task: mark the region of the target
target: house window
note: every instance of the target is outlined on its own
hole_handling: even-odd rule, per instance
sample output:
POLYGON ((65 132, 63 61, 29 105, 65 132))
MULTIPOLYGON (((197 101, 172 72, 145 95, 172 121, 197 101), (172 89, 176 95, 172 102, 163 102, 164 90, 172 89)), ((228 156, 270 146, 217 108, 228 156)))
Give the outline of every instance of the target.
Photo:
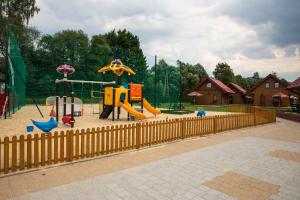
POLYGON ((265 88, 270 88, 270 83, 268 82, 265 83, 265 88))
POLYGON ((274 86, 275 88, 279 88, 279 82, 275 82, 274 86))
POLYGON ((211 83, 207 83, 206 87, 209 88, 211 88, 211 83))

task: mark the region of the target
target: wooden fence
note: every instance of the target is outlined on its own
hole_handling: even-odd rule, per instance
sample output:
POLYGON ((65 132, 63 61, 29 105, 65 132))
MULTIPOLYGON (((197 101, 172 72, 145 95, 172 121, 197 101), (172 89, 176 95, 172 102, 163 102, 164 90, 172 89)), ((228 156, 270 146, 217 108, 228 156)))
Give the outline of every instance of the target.
POLYGON ((24 135, 10 137, 0 138, 0 173, 3 174, 49 165, 94 157, 133 149, 137 149, 172 141, 183 139, 190 137, 200 136, 223 131, 258 125, 261 124, 276 122, 276 114, 272 111, 259 111, 246 113, 225 115, 200 118, 196 117, 188 118, 171 119, 149 122, 140 122, 127 125, 119 125, 88 129, 76 130, 65 131, 44 134, 24 135))

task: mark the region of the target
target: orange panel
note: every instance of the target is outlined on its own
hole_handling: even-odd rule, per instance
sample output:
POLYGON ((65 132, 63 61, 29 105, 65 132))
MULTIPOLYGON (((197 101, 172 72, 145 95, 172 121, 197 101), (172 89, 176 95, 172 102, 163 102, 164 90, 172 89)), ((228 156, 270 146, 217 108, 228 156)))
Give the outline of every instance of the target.
POLYGON ((142 101, 142 84, 130 84, 130 101, 142 101))

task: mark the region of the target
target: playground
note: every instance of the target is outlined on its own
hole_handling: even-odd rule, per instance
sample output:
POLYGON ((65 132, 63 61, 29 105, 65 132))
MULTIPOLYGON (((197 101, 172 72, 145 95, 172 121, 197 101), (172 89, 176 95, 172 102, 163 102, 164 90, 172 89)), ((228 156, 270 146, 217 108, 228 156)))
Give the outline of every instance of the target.
MULTIPOLYGON (((1 136, 11 136, 23 134, 44 133, 58 131, 65 131, 74 128, 78 130, 90 128, 104 127, 105 126, 126 124, 139 121, 153 121, 170 119, 188 117, 194 117, 198 115, 199 111, 190 112, 190 114, 176 114, 168 112, 163 114, 159 108, 155 108, 144 96, 144 84, 133 83, 131 79, 136 73, 130 67, 123 64, 121 60, 115 59, 109 64, 99 69, 97 72, 105 77, 107 72, 114 76, 114 81, 101 81, 79 80, 70 79, 69 77, 76 72, 75 67, 67 64, 62 64, 56 67, 57 77, 55 81, 56 95, 45 98, 45 105, 38 105, 34 100, 32 105, 26 105, 5 120, 0 121, 2 129, 1 136), (73 89, 75 84, 84 85, 88 84, 93 86, 96 85, 102 86, 102 90, 96 91, 91 91, 91 96, 98 95, 96 98, 97 103, 85 103, 74 93, 73 89), (63 75, 63 80, 59 78, 63 75), (124 77, 128 79, 125 82, 124 77)), ((200 117, 219 115, 222 113, 214 112, 208 112, 207 115, 203 109, 200 117)), ((223 112, 222 114, 229 114, 223 112)))
MULTIPOLYGON (((26 126, 31 125, 31 121, 28 119, 34 119, 40 121, 45 121, 49 119, 49 116, 45 116, 45 118, 40 117, 38 111, 34 105, 27 105, 23 107, 15 114, 12 117, 5 120, 0 120, 1 131, 0 135, 1 137, 19 135, 25 134, 41 133, 42 131, 35 127, 33 132, 27 133, 26 126)), ((127 121, 127 113, 124 111, 120 113, 120 120, 112 121, 112 115, 107 119, 99 119, 98 115, 93 113, 94 108, 98 106, 98 104, 83 104, 84 112, 83 116, 75 117, 76 123, 74 129, 81 129, 94 128, 113 125, 127 124, 138 121, 127 121)), ((163 113, 155 117, 149 111, 143 111, 147 119, 141 121, 153 121, 167 119, 186 117, 194 117, 197 115, 194 113, 181 115, 171 114, 167 114, 163 113)), ((53 131, 69 130, 72 127, 65 125, 60 122, 57 128, 53 129, 53 131)), ((51 112, 52 106, 45 106, 39 106, 42 113, 48 114, 51 112)), ((229 114, 229 112, 219 112, 207 111, 206 114, 208 116, 222 115, 229 114)))

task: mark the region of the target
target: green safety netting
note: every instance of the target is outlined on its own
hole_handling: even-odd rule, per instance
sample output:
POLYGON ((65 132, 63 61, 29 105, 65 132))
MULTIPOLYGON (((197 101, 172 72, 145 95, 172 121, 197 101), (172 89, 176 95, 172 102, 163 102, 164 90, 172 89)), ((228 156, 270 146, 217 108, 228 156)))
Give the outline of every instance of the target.
POLYGON ((16 39, 13 33, 9 33, 8 44, 9 50, 8 48, 9 58, 8 56, 9 64, 8 68, 9 67, 8 71, 9 75, 8 92, 9 96, 8 101, 8 107, 7 114, 10 115, 14 113, 24 105, 25 105, 26 89, 25 81, 26 79, 26 66, 23 59, 19 48, 17 44, 16 39))

